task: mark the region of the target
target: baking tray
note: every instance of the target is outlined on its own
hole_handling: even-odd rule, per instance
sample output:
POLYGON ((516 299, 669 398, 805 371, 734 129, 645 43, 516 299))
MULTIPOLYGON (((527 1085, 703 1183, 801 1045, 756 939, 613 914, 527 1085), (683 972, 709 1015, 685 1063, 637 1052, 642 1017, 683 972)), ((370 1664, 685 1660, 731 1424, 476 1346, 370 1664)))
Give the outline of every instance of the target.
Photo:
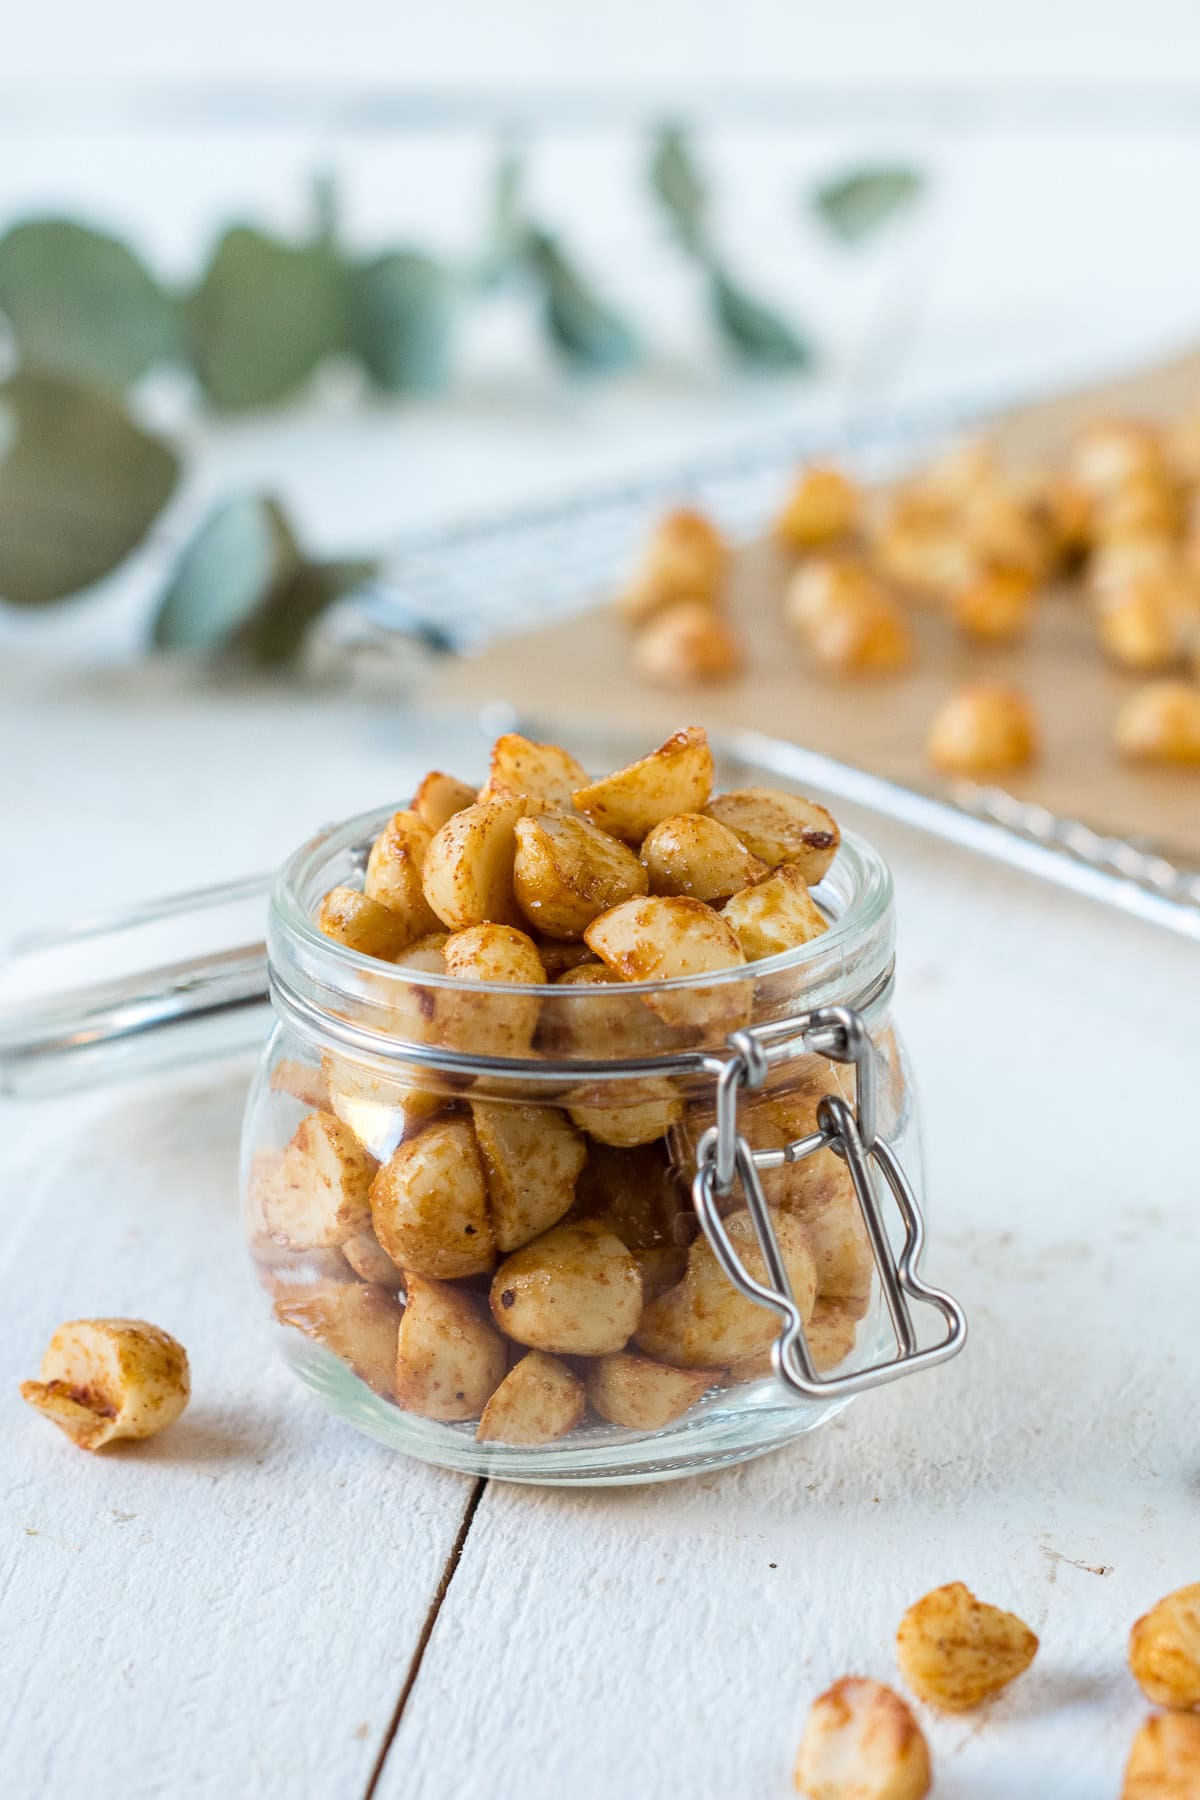
POLYGON ((1190 355, 1119 381, 1013 407, 979 396, 791 432, 633 476, 617 484, 406 540, 390 563, 386 582, 356 616, 364 638, 424 632, 460 652, 435 669, 427 696, 430 705, 471 709, 506 704, 515 716, 568 736, 587 725, 619 725, 644 740, 694 718, 705 723, 739 753, 821 789, 1192 936, 1200 938, 1200 783, 1193 771, 1145 771, 1120 765, 1107 742, 1112 715, 1132 679, 1099 658, 1079 595, 1061 592, 1045 601, 1030 645, 985 651, 957 645, 933 616, 913 615, 922 651, 916 673, 896 682, 833 682, 807 673, 779 618, 779 588, 786 570, 760 535, 797 464, 808 457, 836 457, 873 482, 883 482, 967 432, 984 430, 1017 464, 1057 454, 1081 420, 1110 412, 1169 417, 1200 398, 1200 355, 1190 355), (669 695, 639 685, 629 671, 627 642, 607 603, 645 529, 665 507, 683 501, 703 506, 747 546, 737 561, 732 608, 751 641, 752 670, 736 683, 669 695), (1030 691, 1045 726, 1046 752, 1040 767, 1004 788, 936 779, 923 766, 923 731, 940 695, 965 679, 1011 680, 1030 691))

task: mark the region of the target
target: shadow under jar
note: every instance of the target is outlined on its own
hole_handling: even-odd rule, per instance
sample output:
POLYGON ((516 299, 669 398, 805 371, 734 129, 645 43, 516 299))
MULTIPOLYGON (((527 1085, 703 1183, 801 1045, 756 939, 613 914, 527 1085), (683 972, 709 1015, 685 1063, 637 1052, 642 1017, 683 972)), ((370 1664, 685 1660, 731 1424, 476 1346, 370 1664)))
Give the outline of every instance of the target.
POLYGON ((815 894, 831 924, 819 938, 773 959, 714 974, 641 985, 573 979, 536 988, 468 982, 363 956, 321 934, 311 920, 330 887, 360 885, 368 849, 388 814, 359 817, 310 841, 284 869, 273 893, 267 941, 275 1025, 248 1107, 243 1154, 245 1222, 255 1269, 288 1363, 331 1410, 395 1449, 445 1467, 517 1481, 596 1484, 655 1480, 736 1462, 782 1445, 832 1418, 858 1390, 955 1353, 965 1332, 956 1304, 920 1280, 919 1140, 907 1060, 891 1017, 894 917, 888 868, 866 842, 850 834, 815 894), (941 1313, 941 1335, 922 1344, 911 1302, 941 1313))

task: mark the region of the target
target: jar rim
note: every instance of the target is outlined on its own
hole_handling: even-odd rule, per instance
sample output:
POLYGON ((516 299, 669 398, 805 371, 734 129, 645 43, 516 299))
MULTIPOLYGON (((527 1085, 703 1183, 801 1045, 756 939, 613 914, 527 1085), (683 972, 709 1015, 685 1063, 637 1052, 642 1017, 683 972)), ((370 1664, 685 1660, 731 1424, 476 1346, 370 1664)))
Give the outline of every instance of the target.
MULTIPOLYGON (((272 922, 281 926, 285 937, 351 975, 370 975, 377 992, 390 973, 406 988, 459 991, 471 985, 454 976, 383 962, 330 938, 315 925, 310 909, 320 874, 335 857, 360 857, 365 865, 365 851, 397 809, 391 806, 365 812, 316 833, 284 863, 273 886, 270 903, 272 922)), ((750 970, 756 979, 803 971, 806 965, 828 965, 831 956, 861 941, 885 920, 893 902, 893 882, 888 864, 870 842, 851 830, 843 830, 836 860, 841 876, 849 876, 849 899, 821 936, 770 958, 725 969, 621 985, 623 994, 637 995, 717 989, 745 980, 750 970)), ((501 996, 546 998, 547 984, 488 983, 489 991, 501 996)), ((597 995, 594 987, 552 985, 555 995, 585 1002, 597 995)))

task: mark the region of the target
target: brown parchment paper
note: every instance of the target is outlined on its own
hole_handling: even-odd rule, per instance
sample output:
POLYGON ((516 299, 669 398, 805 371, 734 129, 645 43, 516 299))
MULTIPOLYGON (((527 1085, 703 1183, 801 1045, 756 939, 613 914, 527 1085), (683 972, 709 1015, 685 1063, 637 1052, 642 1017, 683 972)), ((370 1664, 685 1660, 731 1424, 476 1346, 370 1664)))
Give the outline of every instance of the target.
MULTIPOLYGON (((434 678, 430 702, 455 707, 505 701, 546 725, 606 722, 627 725, 650 744, 685 722, 703 724, 713 731, 747 728, 789 740, 929 793, 942 791, 925 763, 924 742, 937 703, 960 682, 984 679, 1012 682, 1028 693, 1041 720, 1043 747, 1038 767, 1006 782, 1011 793, 1108 834, 1150 841, 1178 860, 1200 864, 1200 773, 1125 766, 1111 749, 1111 726, 1117 706, 1139 679, 1108 666, 1095 644, 1081 591, 1067 587, 1046 597, 1028 641, 1014 648, 969 648, 933 614, 914 612, 919 652, 912 672, 889 680, 836 679, 806 672, 801 652, 780 621, 780 600, 789 565, 767 544, 753 544, 739 553, 732 583, 731 612, 749 643, 749 667, 736 681, 672 694, 641 685, 631 671, 627 637, 607 606, 504 639, 444 666, 434 678)), ((1166 418, 1200 401, 1199 353, 1118 381, 1046 400, 993 420, 987 431, 1014 467, 1055 457, 1081 421, 1107 412, 1166 418)))

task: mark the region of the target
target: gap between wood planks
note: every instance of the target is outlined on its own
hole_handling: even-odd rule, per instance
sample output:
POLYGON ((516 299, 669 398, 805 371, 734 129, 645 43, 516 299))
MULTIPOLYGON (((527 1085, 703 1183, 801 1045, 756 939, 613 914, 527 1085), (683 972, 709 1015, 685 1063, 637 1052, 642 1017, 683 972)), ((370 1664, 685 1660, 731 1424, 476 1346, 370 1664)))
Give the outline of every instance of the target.
POLYGON ((437 1619, 460 1561, 465 1544, 487 1484, 487 1477, 478 1477, 475 1482, 465 1508, 460 1525, 432 1598, 392 1715, 382 1741, 363 1799, 372 1800, 421 1668, 437 1619))

